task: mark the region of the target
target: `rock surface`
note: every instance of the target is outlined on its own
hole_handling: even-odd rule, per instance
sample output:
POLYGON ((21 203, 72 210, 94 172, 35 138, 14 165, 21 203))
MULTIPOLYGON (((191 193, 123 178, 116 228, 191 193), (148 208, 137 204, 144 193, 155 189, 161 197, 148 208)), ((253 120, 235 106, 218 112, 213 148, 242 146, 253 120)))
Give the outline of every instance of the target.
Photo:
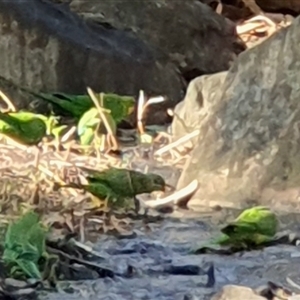
MULTIPOLYGON (((287 10, 294 13, 300 13, 300 1, 298 0, 284 0, 286 1, 278 0, 256 0, 257 5, 259 5, 263 10, 270 11, 274 11, 287 10)), ((246 1, 248 0, 243 0, 246 1)))
MULTIPOLYGON (((0 76, 0 88, 4 95, 8 97, 15 107, 17 109, 27 109, 31 111, 37 111, 41 113, 45 113, 49 111, 46 106, 45 103, 37 102, 34 96, 31 95, 25 91, 20 88, 20 87, 10 80, 5 79, 4 77, 0 76)), ((1 101, 1 103, 0 107, 6 109, 7 107, 5 103, 1 101)))
POLYGON ((194 179, 198 179, 200 187, 189 203, 190 207, 213 205, 217 204, 222 206, 243 207, 259 202, 264 203, 277 207, 284 201, 289 203, 291 210, 299 203, 300 157, 299 130, 300 108, 299 104, 300 90, 300 73, 298 72, 300 57, 298 49, 299 39, 299 28, 300 18, 298 17, 290 27, 282 30, 258 46, 241 54, 229 71, 222 86, 216 94, 209 113, 200 123, 200 134, 198 141, 178 183, 178 188, 183 187, 194 179))
POLYGON ((127 30, 147 42, 152 46, 163 51, 180 69, 185 78, 189 80, 201 75, 227 70, 230 64, 237 54, 243 51, 245 47, 236 35, 235 28, 235 24, 214 12, 209 6, 194 0, 176 1, 153 0, 145 1, 116 1, 112 6, 110 1, 89 1, 73 0, 70 5, 71 9, 79 14, 88 20, 123 30, 127 30))
POLYGON ((219 103, 215 101, 216 95, 222 87, 228 71, 224 71, 211 75, 206 75, 198 77, 194 79, 189 83, 186 94, 184 100, 177 105, 174 110, 174 116, 171 128, 174 139, 179 138, 191 132, 196 129, 200 128, 200 124, 206 117, 210 115, 212 108, 219 103))
MULTIPOLYGON (((164 104, 165 107, 174 106, 181 98, 181 93, 185 86, 184 82, 173 64, 169 62, 168 57, 159 51, 152 49, 144 42, 124 31, 112 29, 100 24, 88 25, 75 14, 69 11, 67 7, 40 0, 24 1, 20 0, 12 1, 0 0, 0 65, 1 75, 6 79, 11 80, 15 83, 39 91, 58 91, 70 93, 86 93, 86 85, 98 92, 115 92, 120 94, 137 96, 139 89, 144 89, 147 94, 166 94, 170 100, 164 104)), ((149 114, 155 123, 165 122, 167 114, 163 111, 156 113, 157 107, 149 114)))
POLYGON ((297 16, 300 12, 300 0, 288 0, 286 1, 278 0, 217 0, 199 0, 216 10, 219 3, 223 4, 217 8, 221 11, 221 15, 233 21, 241 21, 249 18, 255 15, 259 15, 264 14, 275 21, 279 19, 283 19, 287 17, 283 15, 289 15, 288 18, 292 17, 290 15, 297 16))
POLYGON ((278 0, 223 0, 200 0, 210 5, 211 5, 212 2, 221 2, 224 6, 235 7, 240 9, 244 7, 246 7, 255 14, 259 14, 261 9, 266 12, 279 12, 283 13, 286 12, 294 14, 296 14, 300 12, 300 1, 298 0, 284 0, 286 1, 278 0))
MULTIPOLYGON (((63 294, 55 292, 51 293, 46 297, 42 294, 39 299, 51 300, 64 299, 83 299, 83 292, 86 299, 90 300, 99 299, 120 299, 124 300, 139 299, 180 300, 209 300, 226 285, 238 285, 240 289, 234 288, 230 291, 235 291, 243 297, 223 300, 250 300, 251 290, 242 286, 246 286, 257 291, 261 286, 265 286, 270 281, 281 284, 290 289, 290 285, 286 281, 286 277, 299 284, 300 268, 299 270, 300 256, 299 247, 280 245, 259 250, 235 254, 226 256, 209 254, 197 255, 191 254, 190 250, 198 243, 205 243, 209 240, 219 235, 220 224, 224 224, 224 218, 220 220, 216 213, 212 215, 204 215, 193 211, 194 217, 190 219, 192 212, 185 212, 185 216, 180 219, 172 218, 167 218, 159 222, 145 224, 144 220, 138 221, 134 227, 137 238, 116 238, 97 233, 98 243, 92 248, 105 259, 99 264, 121 275, 117 275, 113 278, 102 278, 95 280, 75 281, 69 282, 69 288, 73 293, 63 294), (210 264, 214 264, 215 285, 207 287, 208 276, 204 274, 210 264), (172 269, 177 272, 172 273, 172 269)), ((299 224, 299 216, 288 215, 280 219, 281 224, 285 224, 285 218, 292 223, 294 228, 299 224)), ((253 298, 263 300, 293 300, 288 298, 253 298)))

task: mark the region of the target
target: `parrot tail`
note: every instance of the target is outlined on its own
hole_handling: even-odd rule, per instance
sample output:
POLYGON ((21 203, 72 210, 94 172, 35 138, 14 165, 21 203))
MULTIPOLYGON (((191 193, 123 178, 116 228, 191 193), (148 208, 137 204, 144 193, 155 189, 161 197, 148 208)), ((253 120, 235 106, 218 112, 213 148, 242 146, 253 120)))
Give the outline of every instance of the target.
POLYGON ((76 183, 72 183, 72 182, 67 184, 63 184, 56 182, 54 182, 53 187, 53 191, 57 191, 61 188, 70 188, 79 189, 83 189, 82 185, 76 183))
POLYGON ((6 113, 0 112, 0 119, 3 121, 8 123, 9 124, 13 121, 11 120, 16 120, 15 118, 11 116, 6 113))

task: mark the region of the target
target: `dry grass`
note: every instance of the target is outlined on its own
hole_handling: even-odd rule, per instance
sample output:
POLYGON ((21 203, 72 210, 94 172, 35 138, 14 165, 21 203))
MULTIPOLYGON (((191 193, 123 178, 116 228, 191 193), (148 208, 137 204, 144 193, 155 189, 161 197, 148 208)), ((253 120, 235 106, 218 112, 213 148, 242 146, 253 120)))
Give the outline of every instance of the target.
POLYGON ((82 176, 76 166, 82 166, 94 168, 101 170, 106 168, 110 165, 118 167, 122 162, 121 160, 104 154, 100 157, 86 156, 67 150, 59 151, 47 146, 41 148, 21 146, 2 141, 0 144, 0 198, 1 214, 0 223, 7 223, 10 219, 18 216, 23 210, 30 209, 34 209, 42 213, 44 220, 48 225, 52 225, 59 229, 63 229, 72 232, 77 231, 82 233, 82 227, 86 227, 86 216, 99 214, 103 215, 100 210, 96 211, 92 204, 88 195, 85 195, 79 191, 71 189, 63 189, 59 191, 53 191, 53 182, 65 182, 83 180, 82 176))
MULTIPOLYGON (((125 162, 121 157, 117 157, 106 154, 90 155, 79 154, 78 150, 79 146, 74 143, 62 145, 61 150, 44 143, 40 148, 20 145, 3 136, 0 142, 0 223, 6 223, 11 219, 15 218, 26 209, 34 209, 40 212, 45 223, 54 228, 62 234, 69 232, 78 232, 81 241, 86 240, 86 235, 92 232, 98 233, 116 229, 120 232, 127 231, 130 222, 124 219, 120 220, 111 217, 108 223, 106 212, 101 208, 94 207, 90 196, 78 190, 70 189, 53 190, 54 182, 81 182, 85 179, 77 167, 83 166, 103 170, 110 166, 131 168, 131 160, 142 160, 138 147, 132 147, 132 159, 125 162)), ((187 154, 177 152, 174 159, 174 153, 176 149, 171 146, 161 156, 157 156, 155 161, 151 160, 160 164, 182 168, 187 154)))
MULTIPOLYGON (((7 137, 1 135, 0 144, 0 223, 7 223, 10 219, 17 218, 24 210, 33 209, 41 214, 44 222, 48 225, 62 232, 63 236, 66 232, 75 232, 79 234, 81 242, 85 240, 86 234, 104 232, 117 229, 120 233, 126 231, 130 222, 124 219, 119 220, 110 214, 109 221, 106 212, 102 207, 96 207, 91 197, 79 190, 71 189, 62 189, 54 192, 54 183, 84 182, 85 178, 78 167, 82 166, 102 170, 111 166, 123 168, 131 168, 131 161, 143 161, 146 166, 143 170, 147 174, 150 163, 182 168, 188 156, 189 149, 185 148, 185 144, 193 136, 187 136, 174 142, 171 135, 167 135, 167 144, 163 145, 156 139, 146 147, 152 149, 150 157, 146 158, 141 155, 141 150, 145 145, 136 146, 131 148, 131 158, 124 161, 121 157, 111 156, 107 154, 100 153, 96 144, 84 148, 71 139, 77 127, 73 126, 66 134, 59 139, 49 143, 46 139, 37 147, 30 147, 19 144, 7 137), (81 153, 90 153, 85 155, 81 153)), ((137 131, 140 136, 145 133, 142 121, 146 108, 150 105, 164 101, 163 97, 146 99, 144 93, 140 90, 138 117, 138 126, 137 131)), ((118 143, 105 117, 93 91, 88 88, 88 92, 98 110, 100 117, 106 125, 107 131, 111 138, 111 149, 118 149, 118 143)), ((16 109, 8 97, 0 91, 0 98, 5 102, 8 111, 15 111, 16 109)), ((183 191, 177 191, 174 195, 175 201, 183 191)), ((174 200, 171 194, 167 199, 170 203, 174 200)), ((156 207, 155 199, 151 201, 152 207, 156 207)))

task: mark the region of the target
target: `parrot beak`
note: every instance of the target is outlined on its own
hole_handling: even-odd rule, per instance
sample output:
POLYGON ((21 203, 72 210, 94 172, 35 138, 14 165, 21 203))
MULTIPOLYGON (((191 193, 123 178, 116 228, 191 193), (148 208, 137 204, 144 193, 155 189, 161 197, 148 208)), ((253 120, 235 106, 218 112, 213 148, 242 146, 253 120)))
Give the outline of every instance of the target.
POLYGON ((166 191, 166 187, 170 189, 172 191, 176 190, 175 189, 175 187, 166 183, 164 189, 164 191, 166 191))

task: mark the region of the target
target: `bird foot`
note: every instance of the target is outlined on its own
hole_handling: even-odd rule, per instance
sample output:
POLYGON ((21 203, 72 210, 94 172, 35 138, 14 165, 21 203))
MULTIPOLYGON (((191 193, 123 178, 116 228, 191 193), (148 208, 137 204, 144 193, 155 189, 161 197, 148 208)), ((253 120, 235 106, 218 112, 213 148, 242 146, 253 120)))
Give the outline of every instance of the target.
POLYGON ((171 143, 172 141, 172 135, 168 134, 170 133, 163 132, 159 132, 157 136, 154 138, 154 142, 157 143, 158 143, 162 140, 164 140, 164 139, 168 141, 168 143, 171 143))
POLYGON ((135 197, 134 198, 135 212, 137 214, 139 214, 140 208, 140 204, 139 200, 135 197))
POLYGON ((99 200, 99 198, 96 198, 98 197, 92 195, 91 197, 91 201, 93 205, 93 208, 99 208, 103 206, 106 208, 105 202, 104 204, 103 201, 99 200))
POLYGON ((108 199, 102 200, 101 200, 97 197, 93 195, 91 197, 92 205, 94 209, 100 209, 104 211, 105 212, 109 212, 110 210, 109 204, 108 203, 108 199))

